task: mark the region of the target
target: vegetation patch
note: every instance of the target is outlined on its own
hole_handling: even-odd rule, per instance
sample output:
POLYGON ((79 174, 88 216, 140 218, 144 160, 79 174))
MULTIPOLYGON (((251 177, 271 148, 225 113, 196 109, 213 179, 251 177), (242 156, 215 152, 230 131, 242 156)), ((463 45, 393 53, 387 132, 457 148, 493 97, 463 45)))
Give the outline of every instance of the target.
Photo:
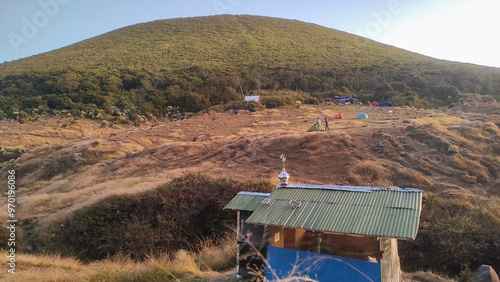
POLYGON ((192 250, 203 238, 216 238, 229 231, 235 220, 234 213, 222 210, 226 203, 238 192, 242 190, 251 191, 270 191, 274 187, 268 182, 260 181, 240 182, 229 179, 214 179, 201 175, 189 175, 185 177, 175 179, 153 190, 133 195, 126 195, 114 196, 102 200, 96 204, 79 211, 61 222, 57 223, 49 244, 59 252, 76 256, 82 259, 103 259, 110 255, 123 254, 135 259, 145 259, 147 255, 155 255, 167 252, 173 252, 181 249, 192 250))
POLYGON ((444 273, 454 278, 466 269, 474 270, 482 264, 494 266, 499 273, 500 253, 500 215, 499 202, 490 200, 486 201, 478 198, 459 197, 451 198, 442 197, 437 194, 432 194, 424 197, 419 232, 415 241, 400 241, 400 253, 403 270, 408 271, 430 270, 437 273, 444 273))
POLYGON ((55 175, 63 174, 69 172, 77 172, 78 168, 88 165, 93 165, 101 161, 104 154, 103 152, 95 151, 88 149, 84 149, 80 151, 75 153, 67 152, 62 154, 62 156, 50 161, 48 161, 42 164, 42 169, 40 175, 40 179, 44 180, 48 180, 52 179, 55 175))
POLYGON ((182 112, 198 112, 234 101, 242 101, 244 96, 253 92, 270 91, 277 95, 262 95, 262 102, 268 109, 299 102, 316 104, 326 99, 332 100, 337 96, 357 97, 361 101, 392 101, 401 106, 424 108, 465 104, 465 99, 491 101, 500 99, 499 69, 436 60, 382 44, 365 40, 353 35, 319 26, 295 21, 263 17, 222 15, 218 16, 156 21, 119 29, 74 45, 21 60, 0 64, 0 91, 2 98, 0 118, 9 118, 23 123, 30 119, 36 120, 45 115, 110 119, 119 116, 137 123, 152 117, 167 117, 167 106, 177 108, 182 112), (296 92, 300 97, 292 97, 284 92, 296 92), (472 94, 480 88, 483 96, 472 94))

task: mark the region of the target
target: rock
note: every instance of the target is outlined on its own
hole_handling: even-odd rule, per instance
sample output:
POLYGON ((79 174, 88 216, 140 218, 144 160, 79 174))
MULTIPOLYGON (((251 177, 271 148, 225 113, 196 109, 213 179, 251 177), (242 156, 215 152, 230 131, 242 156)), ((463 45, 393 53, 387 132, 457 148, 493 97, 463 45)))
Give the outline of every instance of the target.
POLYGON ((477 282, 500 282, 500 280, 497 274, 494 269, 490 266, 486 265, 481 265, 476 271, 473 276, 472 281, 477 282))

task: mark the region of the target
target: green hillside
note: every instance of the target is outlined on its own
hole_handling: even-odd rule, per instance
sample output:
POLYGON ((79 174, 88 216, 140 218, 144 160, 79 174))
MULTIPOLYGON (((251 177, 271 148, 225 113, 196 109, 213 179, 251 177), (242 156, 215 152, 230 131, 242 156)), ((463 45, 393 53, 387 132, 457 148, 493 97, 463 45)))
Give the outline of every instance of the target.
POLYGON ((460 102, 466 93, 477 93, 488 99, 500 99, 500 69, 437 60, 339 31, 298 21, 255 16, 225 16, 218 16, 162 20, 126 27, 50 52, 11 62, 0 64, 0 92, 3 96, 0 117, 25 118, 29 115, 53 113, 66 110, 75 115, 102 116, 119 115, 134 119, 150 116, 164 116, 172 113, 166 106, 178 107, 182 111, 194 112, 207 109, 212 106, 242 99, 243 95, 256 91, 269 98, 262 101, 270 106, 277 106, 298 100, 314 103, 338 95, 356 96, 364 100, 392 100, 399 104, 419 107, 442 106, 460 102))

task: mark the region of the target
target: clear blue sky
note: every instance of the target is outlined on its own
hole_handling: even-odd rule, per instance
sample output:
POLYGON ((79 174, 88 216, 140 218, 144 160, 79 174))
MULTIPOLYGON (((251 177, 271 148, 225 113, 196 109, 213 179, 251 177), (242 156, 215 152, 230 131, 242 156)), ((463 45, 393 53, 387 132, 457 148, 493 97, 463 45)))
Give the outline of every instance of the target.
POLYGON ((4 0, 0 2, 0 62, 15 60, 56 49, 129 25, 161 19, 222 14, 244 14, 270 16, 305 21, 363 36, 377 41, 436 58, 491 66, 500 67, 500 41, 498 37, 500 4, 499 0, 363 0, 356 1, 336 0, 312 0, 308 1, 288 0, 188 0, 180 1, 158 0, 4 0))

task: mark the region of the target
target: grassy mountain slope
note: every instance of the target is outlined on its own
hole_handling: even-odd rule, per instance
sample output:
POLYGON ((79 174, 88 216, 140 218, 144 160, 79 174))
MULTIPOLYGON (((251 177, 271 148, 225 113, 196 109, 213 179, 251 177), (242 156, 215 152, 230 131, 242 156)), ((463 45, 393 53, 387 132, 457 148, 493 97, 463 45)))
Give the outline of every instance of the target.
POLYGON ((128 118, 168 115, 167 106, 179 107, 181 111, 199 111, 217 105, 241 99, 243 95, 254 92, 264 95, 277 96, 291 95, 288 91, 294 91, 292 102, 313 98, 320 101, 338 95, 357 96, 363 100, 392 100, 400 104, 419 107, 442 106, 460 102, 466 92, 487 95, 489 99, 500 99, 500 69, 437 60, 324 27, 297 21, 255 16, 226 16, 218 16, 162 20, 130 26, 50 52, 12 62, 0 64, 0 91, 5 99, 0 108, 0 116, 19 119, 28 114, 42 114, 65 110, 74 115, 104 116, 125 114, 128 118))
POLYGON ((293 68, 300 67, 314 68, 320 66, 342 69, 348 67, 379 66, 390 62, 399 64, 432 63, 432 59, 341 32, 316 25, 290 20, 252 16, 219 16, 182 19, 162 20, 123 28, 61 49, 3 65, 0 69, 2 74, 14 71, 23 72, 30 70, 40 71, 67 70, 71 67, 77 69, 140 69, 145 68, 149 71, 158 71, 162 69, 181 69, 197 66, 210 69, 235 69, 252 65, 269 66, 276 64, 288 66, 293 68))

